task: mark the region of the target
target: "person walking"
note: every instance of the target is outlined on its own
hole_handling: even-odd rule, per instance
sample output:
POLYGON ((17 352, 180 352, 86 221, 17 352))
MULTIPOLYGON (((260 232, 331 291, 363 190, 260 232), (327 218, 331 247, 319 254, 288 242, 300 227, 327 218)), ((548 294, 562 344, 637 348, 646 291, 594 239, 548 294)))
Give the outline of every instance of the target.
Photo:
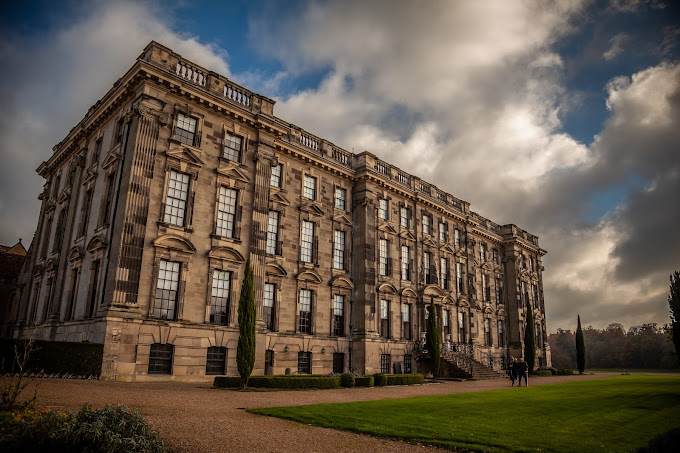
POLYGON ((522 377, 524 377, 525 383, 525 387, 528 386, 528 366, 526 362, 525 362, 523 358, 520 358, 518 364, 517 362, 515 366, 517 375, 518 375, 518 386, 521 386, 522 377))
POLYGON ((515 366, 516 362, 514 357, 511 357, 509 361, 508 370, 508 374, 510 378, 512 386, 514 387, 516 376, 515 366))

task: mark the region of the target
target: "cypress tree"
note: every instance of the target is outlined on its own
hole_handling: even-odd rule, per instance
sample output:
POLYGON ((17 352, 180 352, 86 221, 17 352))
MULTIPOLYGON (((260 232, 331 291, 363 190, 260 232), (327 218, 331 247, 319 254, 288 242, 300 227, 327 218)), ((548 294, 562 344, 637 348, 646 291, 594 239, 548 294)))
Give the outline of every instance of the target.
POLYGON ((256 342, 255 331, 256 315, 254 302, 253 279, 253 272, 249 257, 246 263, 245 274, 240 295, 238 311, 239 337, 237 347, 237 365, 241 380, 241 387, 245 389, 249 376, 251 375, 255 360, 256 342))
POLYGON ((583 374, 585 367, 585 346, 584 337, 582 329, 579 314, 578 319, 578 323, 576 335, 576 342, 577 364, 579 374, 583 374))
POLYGON ((440 354, 440 340, 436 316, 435 305, 431 296, 431 303, 428 309, 429 314, 427 322, 426 343, 426 348, 430 355, 430 360, 433 378, 435 381, 439 376, 441 359, 440 354))
POLYGON ((527 316, 524 340, 524 354, 529 373, 532 373, 535 365, 536 350, 535 329, 533 313, 531 302, 528 302, 527 309, 527 316))
POLYGON ((676 271, 670 277, 670 293, 668 299, 670 308, 671 330, 671 337, 675 347, 676 355, 680 358, 680 272, 676 271))

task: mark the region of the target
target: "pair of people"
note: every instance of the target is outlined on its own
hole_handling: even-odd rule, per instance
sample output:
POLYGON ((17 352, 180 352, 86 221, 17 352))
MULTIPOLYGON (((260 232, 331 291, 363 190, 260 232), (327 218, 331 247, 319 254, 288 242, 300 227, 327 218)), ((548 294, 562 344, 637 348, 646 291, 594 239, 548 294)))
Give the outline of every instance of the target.
POLYGON ((508 373, 510 377, 513 388, 515 384, 515 380, 519 379, 518 380, 518 386, 521 386, 522 378, 523 377, 525 382, 525 386, 528 386, 528 366, 522 357, 518 360, 511 356, 508 368, 508 373))

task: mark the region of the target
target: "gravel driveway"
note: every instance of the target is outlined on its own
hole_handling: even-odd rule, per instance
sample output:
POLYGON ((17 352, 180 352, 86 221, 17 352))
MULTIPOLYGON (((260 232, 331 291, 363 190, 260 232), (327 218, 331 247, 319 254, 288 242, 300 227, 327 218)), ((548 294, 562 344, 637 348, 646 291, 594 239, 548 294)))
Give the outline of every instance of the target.
MULTIPOLYGON (((210 384, 165 382, 153 383, 131 383, 43 379, 38 382, 38 407, 78 410, 86 401, 96 408, 109 404, 123 404, 139 410, 155 429, 159 429, 171 452, 281 452, 294 451, 317 452, 406 452, 423 451, 425 447, 405 443, 296 423, 284 420, 247 414, 244 409, 262 407, 372 400, 482 391, 510 387, 508 380, 449 382, 403 387, 362 388, 327 390, 283 391, 256 391, 244 392, 211 388, 210 384)), ((595 374, 597 375, 538 377, 530 379, 530 386, 614 376, 617 374, 595 374)), ((427 451, 436 452, 440 450, 428 446, 427 451)))

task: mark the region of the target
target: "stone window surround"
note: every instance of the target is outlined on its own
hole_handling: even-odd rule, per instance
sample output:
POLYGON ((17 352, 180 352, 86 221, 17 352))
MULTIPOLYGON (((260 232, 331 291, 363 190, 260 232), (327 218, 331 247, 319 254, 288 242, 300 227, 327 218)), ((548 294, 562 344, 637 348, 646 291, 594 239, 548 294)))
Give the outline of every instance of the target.
MULTIPOLYGON (((206 295, 204 323, 209 325, 213 328, 228 327, 237 325, 237 315, 238 297, 240 290, 239 272, 243 263, 209 256, 206 295), (210 323, 210 314, 211 308, 213 279, 215 270, 226 272, 230 272, 229 311, 227 317, 229 322, 225 325, 210 323)), ((183 265, 180 277, 180 283, 181 297, 185 288, 182 287, 182 281, 186 276, 184 270, 186 269, 183 265)), ((154 289, 158 273, 154 273, 154 289)), ((153 294, 154 299, 155 301, 155 294, 153 294)), ((184 251, 180 253, 186 254, 184 251)), ((179 304, 179 296, 178 298, 178 306, 179 304)))
POLYGON ((228 162, 237 163, 240 165, 244 164, 245 157, 248 151, 248 147, 249 135, 247 130, 242 130, 239 124, 232 122, 230 123, 223 124, 223 133, 222 148, 219 155, 220 162, 228 162), (241 138, 241 146, 239 160, 235 161, 224 157, 224 149, 226 145, 227 134, 241 138))
POLYGON ((301 290, 307 290, 311 292, 310 321, 310 333, 302 333, 302 335, 315 335, 317 332, 316 314, 318 309, 318 284, 306 280, 302 281, 298 279, 296 290, 295 313, 295 323, 293 331, 295 333, 301 334, 299 330, 300 314, 300 304, 301 290))
POLYGON ((202 128, 205 116, 186 105, 181 105, 175 104, 171 123, 171 132, 169 140, 182 146, 185 146, 196 149, 200 149, 202 140, 202 128), (193 144, 189 145, 182 142, 175 138, 176 137, 177 121, 179 113, 192 118, 196 119, 196 123, 194 135, 193 144))
POLYGON ((343 337, 347 337, 349 332, 349 324, 350 318, 349 314, 350 306, 350 300, 352 292, 352 288, 334 287, 331 292, 330 303, 330 335, 334 337, 334 311, 335 295, 344 296, 343 313, 343 337))
MULTIPOLYGON (((183 169, 179 162, 174 160, 167 160, 166 165, 163 186, 163 192, 160 199, 163 200, 159 214, 158 224, 170 229, 188 232, 193 232, 193 217, 195 194, 200 168, 191 166, 187 166, 183 169), (189 187, 187 197, 185 213, 185 225, 182 227, 170 224, 165 222, 165 209, 168 193, 168 188, 171 170, 189 175, 189 187)), ((215 205, 215 220, 213 224, 216 225, 217 209, 217 205, 215 205)), ((219 189, 216 192, 216 201, 219 196, 219 189)))
MULTIPOLYGON (((180 270, 177 300, 177 304, 175 308, 175 315, 173 320, 165 320, 159 319, 159 321, 169 322, 182 320, 186 289, 186 282, 188 274, 189 263, 191 255, 185 252, 156 247, 154 255, 153 268, 151 286, 151 292, 149 298, 149 306, 145 317, 152 320, 156 319, 153 315, 157 288, 160 264, 161 260, 180 262, 180 270)), ((210 278, 209 289, 213 286, 210 278)), ((212 293, 207 291, 209 295, 212 293)))

